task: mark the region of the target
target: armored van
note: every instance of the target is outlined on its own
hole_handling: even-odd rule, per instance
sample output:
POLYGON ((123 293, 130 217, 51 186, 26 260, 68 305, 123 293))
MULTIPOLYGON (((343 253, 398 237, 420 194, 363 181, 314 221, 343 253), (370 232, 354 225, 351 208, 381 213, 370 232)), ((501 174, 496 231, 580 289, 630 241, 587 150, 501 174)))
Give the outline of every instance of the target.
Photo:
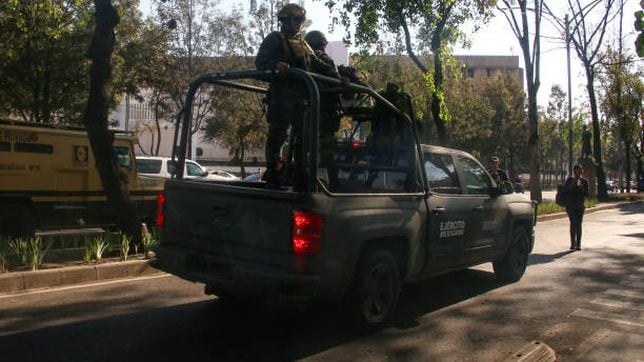
MULTIPOLYGON (((40 230, 65 229, 87 227, 102 227, 114 225, 114 217, 110 213, 98 174, 86 131, 80 128, 47 126, 24 122, 0 121, 0 235, 28 235, 40 230)), ((113 144, 114 156, 117 160, 121 177, 126 180, 132 198, 136 204, 137 212, 143 221, 153 222, 156 215, 156 200, 163 187, 163 180, 137 176, 133 146, 139 141, 132 135, 116 133, 113 144)))

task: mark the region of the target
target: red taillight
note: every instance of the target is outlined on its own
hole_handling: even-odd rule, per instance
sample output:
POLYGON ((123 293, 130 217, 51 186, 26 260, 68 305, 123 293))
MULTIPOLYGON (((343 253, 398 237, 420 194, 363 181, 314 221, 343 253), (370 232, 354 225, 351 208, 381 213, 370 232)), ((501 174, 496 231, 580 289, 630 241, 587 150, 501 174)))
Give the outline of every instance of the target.
POLYGON ((320 251, 322 228, 323 221, 321 216, 314 213, 302 211, 294 211, 293 216, 293 230, 292 243, 293 251, 296 256, 312 255, 316 254, 320 251))
POLYGON ((157 198, 157 205, 156 222, 156 226, 160 229, 164 227, 165 219, 164 209, 165 201, 165 195, 162 193, 160 193, 157 198))

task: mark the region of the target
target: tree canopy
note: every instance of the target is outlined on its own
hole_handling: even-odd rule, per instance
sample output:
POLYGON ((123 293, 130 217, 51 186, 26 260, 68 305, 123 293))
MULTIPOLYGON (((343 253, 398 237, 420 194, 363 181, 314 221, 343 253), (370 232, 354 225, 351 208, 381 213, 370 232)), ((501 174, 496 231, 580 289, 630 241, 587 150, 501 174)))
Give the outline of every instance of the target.
POLYGON ((461 30, 464 22, 473 21, 475 25, 486 20, 490 15, 496 0, 448 0, 424 1, 410 0, 398 1, 376 0, 341 0, 327 2, 328 9, 340 15, 333 18, 333 24, 342 24, 346 30, 346 39, 366 49, 378 44, 383 40, 383 28, 387 34, 397 36, 403 39, 407 54, 422 72, 432 76, 426 76, 430 97, 432 118, 437 134, 437 141, 442 144, 447 144, 448 136, 445 123, 450 117, 446 106, 443 87, 444 75, 443 63, 450 53, 451 46, 458 41, 464 41, 466 34, 461 30), (431 59, 433 69, 418 56, 426 55, 430 50, 433 55, 431 59), (356 21, 354 33, 351 30, 353 25, 351 15, 355 16, 356 21))

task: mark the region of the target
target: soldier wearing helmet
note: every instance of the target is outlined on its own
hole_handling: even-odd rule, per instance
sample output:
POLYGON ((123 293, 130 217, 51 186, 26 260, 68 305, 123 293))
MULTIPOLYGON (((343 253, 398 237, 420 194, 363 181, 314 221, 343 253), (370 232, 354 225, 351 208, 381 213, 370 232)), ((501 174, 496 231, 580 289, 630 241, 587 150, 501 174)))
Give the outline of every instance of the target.
MULTIPOLYGON (((302 126, 302 120, 305 110, 304 96, 306 92, 304 86, 287 78, 279 76, 271 80, 267 98, 267 120, 269 124, 265 150, 266 162, 266 171, 263 179, 271 186, 278 186, 280 175, 278 168, 280 160, 280 149, 286 140, 289 124, 295 135, 294 156, 297 169, 302 160, 301 140, 302 126)), ((287 4, 278 12, 278 19, 281 25, 280 31, 271 32, 263 41, 256 56, 255 63, 258 70, 277 70, 280 75, 292 67, 309 70, 311 58, 313 52, 300 34, 302 25, 306 19, 306 12, 304 8, 296 4, 287 4)))

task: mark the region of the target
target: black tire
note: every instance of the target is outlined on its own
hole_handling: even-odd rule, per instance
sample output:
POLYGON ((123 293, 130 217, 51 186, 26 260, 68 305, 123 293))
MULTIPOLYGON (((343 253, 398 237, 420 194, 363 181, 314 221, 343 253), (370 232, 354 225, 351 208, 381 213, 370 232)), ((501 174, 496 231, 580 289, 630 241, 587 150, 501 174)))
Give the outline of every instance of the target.
POLYGON ((510 245, 505 255, 500 259, 493 262, 493 266, 495 274, 500 280, 513 282, 520 280, 524 273, 527 267, 529 250, 529 239, 527 231, 522 227, 515 227, 513 231, 510 245))
POLYGON ((0 234, 12 237, 29 237, 34 235, 36 228, 36 222, 30 208, 25 205, 13 203, 15 204, 6 204, 0 208, 0 234))
POLYGON ((363 257, 360 262, 352 289, 347 300, 349 313, 359 329, 371 329, 384 324, 390 319, 398 302, 400 291, 400 281, 398 265, 396 260, 391 253, 385 250, 376 250, 363 257))

